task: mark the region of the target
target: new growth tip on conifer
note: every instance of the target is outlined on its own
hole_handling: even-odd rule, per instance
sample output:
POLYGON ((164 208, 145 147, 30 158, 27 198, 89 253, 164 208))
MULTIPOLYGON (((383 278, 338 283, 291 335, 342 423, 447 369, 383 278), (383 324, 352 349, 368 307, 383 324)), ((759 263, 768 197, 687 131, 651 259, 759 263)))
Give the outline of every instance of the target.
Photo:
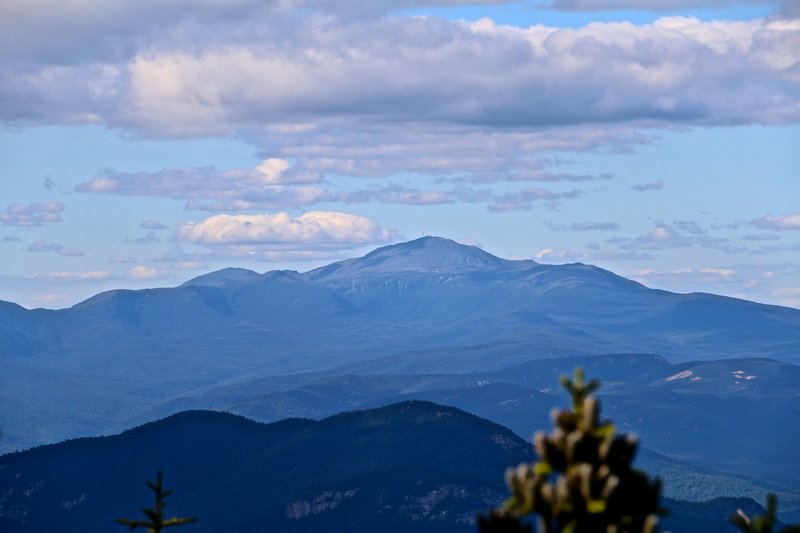
POLYGON ((479 530, 483 532, 514 532, 531 531, 532 527, 519 519, 536 514, 539 533, 563 532, 568 533, 650 533, 658 530, 658 515, 663 513, 659 506, 661 484, 631 467, 638 445, 638 439, 631 435, 616 435, 611 421, 601 421, 599 400, 592 394, 600 385, 598 380, 585 381, 583 369, 577 368, 572 379, 564 375, 560 381, 572 398, 572 410, 555 410, 552 415, 555 427, 549 434, 538 432, 534 437, 534 446, 540 461, 532 465, 524 464, 506 471, 506 479, 511 495, 502 507, 494 509, 489 516, 478 516, 479 530))
POLYGON ((168 527, 180 526, 192 523, 198 520, 194 517, 176 517, 165 519, 163 511, 166 504, 164 499, 174 492, 170 489, 163 489, 162 478, 162 472, 158 470, 155 483, 147 481, 147 485, 155 494, 155 507, 141 510, 149 520, 133 520, 121 518, 115 519, 116 523, 127 526, 131 531, 140 527, 147 528, 147 533, 159 533, 164 529, 168 527))

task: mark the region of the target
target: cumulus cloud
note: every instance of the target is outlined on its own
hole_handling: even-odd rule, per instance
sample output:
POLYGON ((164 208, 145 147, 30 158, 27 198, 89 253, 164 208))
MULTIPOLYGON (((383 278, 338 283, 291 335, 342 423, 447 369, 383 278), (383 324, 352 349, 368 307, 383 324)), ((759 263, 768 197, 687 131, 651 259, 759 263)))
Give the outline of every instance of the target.
POLYGON ((655 181, 657 182, 643 183, 635 184, 631 186, 631 189, 638 192, 649 191, 661 190, 664 188, 664 184, 662 180, 655 181))
POLYGON ((294 247, 330 247, 339 248, 390 242, 397 236, 393 232, 385 230, 375 221, 362 216, 338 212, 318 211, 311 211, 295 217, 283 212, 273 215, 216 215, 199 222, 185 222, 180 224, 176 233, 177 239, 183 242, 210 245, 257 245, 281 247, 287 249, 294 247))
POLYGON ((29 204, 13 203, 8 206, 5 211, 0 212, 0 224, 7 226, 30 227, 41 226, 47 223, 62 222, 61 214, 64 209, 64 205, 59 202, 51 202, 49 203, 33 203, 29 204))
POLYGON ((45 240, 36 240, 27 247, 27 251, 32 252, 54 252, 58 255, 72 257, 79 257, 85 255, 85 253, 82 249, 67 247, 61 244, 55 243, 51 243, 45 240))
POLYGON ((759 228, 779 231, 786 230, 800 230, 800 213, 795 213, 786 215, 774 216, 770 215, 751 220, 750 224, 759 228))

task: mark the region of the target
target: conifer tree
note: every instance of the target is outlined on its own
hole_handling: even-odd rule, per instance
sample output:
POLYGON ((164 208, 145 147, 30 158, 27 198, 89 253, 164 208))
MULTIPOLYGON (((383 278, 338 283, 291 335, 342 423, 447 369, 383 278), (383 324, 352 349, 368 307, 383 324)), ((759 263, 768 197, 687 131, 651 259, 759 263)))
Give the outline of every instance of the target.
POLYGON ((539 533, 567 532, 572 533, 650 533, 658 530, 660 483, 631 467, 639 442, 632 435, 616 435, 613 425, 607 421, 601 423, 599 401, 592 393, 600 386, 597 380, 585 383, 583 369, 577 368, 573 380, 563 375, 562 384, 572 398, 572 410, 554 410, 553 419, 556 427, 549 435, 539 431, 533 439, 539 461, 534 465, 523 464, 505 473, 511 496, 503 506, 478 519, 479 531, 496 533, 532 531, 531 526, 520 521, 523 516, 537 514, 539 533))
POLYGON ((163 510, 166 505, 165 498, 172 494, 174 490, 168 489, 163 489, 162 478, 162 472, 158 470, 155 483, 147 481, 147 485, 155 494, 155 507, 143 509, 143 513, 149 520, 133 520, 121 518, 116 519, 116 523, 127 526, 131 531, 140 527, 147 528, 147 533, 159 533, 165 528, 189 524, 198 521, 195 517, 170 518, 165 520, 163 510))

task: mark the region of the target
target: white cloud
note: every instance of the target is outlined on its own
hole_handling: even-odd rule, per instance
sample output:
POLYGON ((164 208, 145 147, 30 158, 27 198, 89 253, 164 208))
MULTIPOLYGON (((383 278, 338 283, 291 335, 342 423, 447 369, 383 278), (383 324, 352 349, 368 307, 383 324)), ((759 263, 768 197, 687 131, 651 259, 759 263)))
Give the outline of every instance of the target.
POLYGON ((65 294, 39 294, 29 298, 29 302, 37 304, 46 304, 50 305, 55 304, 63 304, 70 301, 70 297, 65 294))
POLYGON ((106 280, 113 278, 111 271, 89 271, 81 272, 59 271, 56 272, 51 272, 38 274, 34 276, 34 279, 51 281, 66 282, 88 282, 106 280))
POLYGON ((769 215, 749 221, 751 225, 764 229, 777 230, 800 230, 800 213, 795 213, 786 215, 776 216, 769 215))
POLYGON ((546 2, 547 6, 555 9, 573 11, 597 11, 621 9, 637 9, 659 11, 667 11, 685 9, 724 7, 751 4, 757 5, 759 4, 774 5, 776 0, 554 0, 546 2))
POLYGON ((591 247, 586 251, 567 249, 556 249, 548 247, 540 250, 534 254, 534 258, 538 261, 553 263, 559 263, 576 262, 591 263, 601 261, 636 261, 649 260, 653 258, 650 254, 638 251, 600 250, 591 247))
POLYGON ((381 228, 377 222, 362 216, 338 212, 312 211, 295 217, 283 212, 273 215, 216 215, 199 222, 185 222, 180 224, 176 233, 178 240, 185 242, 210 245, 256 245, 277 246, 289 249, 295 246, 302 247, 331 247, 338 248, 389 242, 395 238, 395 234, 381 228))
POLYGON ((772 294, 776 296, 780 296, 793 297, 800 298, 800 287, 782 287, 773 291, 772 294))
POLYGON ((158 280, 167 278, 169 275, 168 271, 160 269, 156 269, 142 265, 137 265, 128 270, 125 277, 131 280, 158 280))
POLYGON ((5 211, 0 212, 0 224, 7 226, 30 227, 37 226, 41 226, 47 223, 53 223, 62 221, 61 213, 64 209, 64 205, 59 202, 51 202, 49 203, 33 203, 29 204, 13 203, 8 206, 5 211))
POLYGON ((209 267, 205 262, 201 261, 180 261, 171 264, 171 267, 180 270, 192 270, 205 269, 209 267))

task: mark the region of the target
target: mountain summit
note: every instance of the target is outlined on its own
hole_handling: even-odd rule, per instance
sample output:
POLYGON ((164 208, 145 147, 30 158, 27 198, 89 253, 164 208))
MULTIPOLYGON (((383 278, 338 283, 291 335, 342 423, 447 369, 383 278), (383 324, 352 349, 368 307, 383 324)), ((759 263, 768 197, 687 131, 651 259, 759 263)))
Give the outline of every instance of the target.
POLYGON ((461 244, 449 239, 432 236, 426 236, 415 240, 379 248, 362 257, 339 262, 310 271, 306 274, 311 280, 351 277, 366 274, 376 274, 406 272, 458 273, 489 270, 521 269, 537 265, 533 260, 514 261, 499 258, 475 246, 461 244))

